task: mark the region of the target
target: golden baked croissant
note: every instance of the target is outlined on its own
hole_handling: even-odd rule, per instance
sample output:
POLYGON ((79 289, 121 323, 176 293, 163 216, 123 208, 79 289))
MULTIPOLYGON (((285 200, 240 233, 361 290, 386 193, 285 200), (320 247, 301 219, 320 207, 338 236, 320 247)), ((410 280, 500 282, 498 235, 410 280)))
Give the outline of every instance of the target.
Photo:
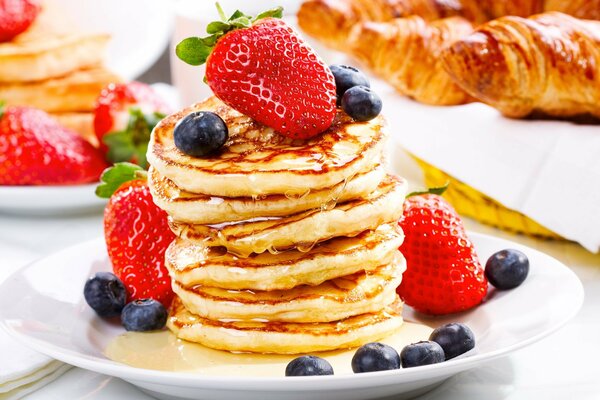
POLYGON ((335 49, 343 50, 349 33, 353 26, 361 22, 370 21, 384 22, 396 18, 416 15, 428 20, 435 20, 453 16, 461 16, 476 23, 481 23, 505 15, 515 15, 526 16, 542 11, 543 5, 543 0, 445 0, 306 0, 301 6, 298 13, 298 23, 305 32, 335 49))
POLYGON ((483 24, 471 34, 449 46, 442 53, 442 61, 455 82, 474 97, 497 108, 504 114, 511 117, 524 117, 535 111, 549 115, 562 117, 589 114, 600 117, 600 22, 579 19, 557 12, 549 12, 533 16, 527 19, 518 17, 505 17, 483 24))
POLYGON ((579 18, 586 19, 600 20, 600 0, 545 0, 545 11, 559 11, 579 18))
POLYGON ((438 105, 448 105, 461 104, 469 101, 470 97, 452 81, 440 62, 439 56, 444 47, 458 39, 464 37, 473 30, 472 24, 463 18, 455 17, 429 22, 417 16, 401 18, 388 22, 366 22, 355 27, 348 42, 350 52, 358 59, 402 93, 424 103, 438 105))

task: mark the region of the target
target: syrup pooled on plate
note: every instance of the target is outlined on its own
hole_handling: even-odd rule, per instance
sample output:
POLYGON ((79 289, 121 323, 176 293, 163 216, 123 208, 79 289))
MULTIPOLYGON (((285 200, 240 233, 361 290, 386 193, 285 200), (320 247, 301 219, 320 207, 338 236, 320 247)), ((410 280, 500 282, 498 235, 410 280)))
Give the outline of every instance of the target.
MULTIPOLYGON (((110 359, 134 367, 173 372, 182 372, 213 376, 268 377, 282 377, 287 364, 299 355, 256 354, 252 353, 237 353, 212 349, 204 346, 179 339, 169 331, 162 331, 151 333, 142 333, 130 332, 119 336, 109 343, 104 354, 110 359)), ((393 347, 400 352, 405 345, 427 339, 432 331, 430 327, 420 324, 405 322, 397 333, 380 341, 393 347)), ((320 357, 325 358, 333 367, 336 374, 352 374, 351 361, 356 349, 350 349, 315 353, 320 357)))

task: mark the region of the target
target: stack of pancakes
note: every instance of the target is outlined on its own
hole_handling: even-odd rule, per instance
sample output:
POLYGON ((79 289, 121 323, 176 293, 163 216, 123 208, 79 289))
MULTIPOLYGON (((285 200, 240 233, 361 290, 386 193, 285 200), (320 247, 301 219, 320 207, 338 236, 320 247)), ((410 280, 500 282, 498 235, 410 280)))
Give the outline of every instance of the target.
POLYGON ((384 171, 382 155, 386 137, 385 123, 381 117, 367 123, 356 123, 340 111, 330 130, 310 140, 291 140, 241 114, 213 97, 164 119, 154 130, 148 152, 150 187, 156 204, 169 214, 170 224, 177 237, 167 251, 166 261, 176 296, 167 325, 178 337, 213 348, 233 351, 292 354, 355 347, 391 335, 402 325, 401 304, 396 294, 406 262, 398 250, 404 236, 396 222, 401 215, 406 188, 406 182, 384 171), (193 111, 211 111, 222 117, 229 129, 230 137, 220 154, 207 158, 196 158, 183 154, 174 146, 173 131, 178 121, 193 111))
POLYGON ((102 89, 111 82, 119 82, 120 78, 107 70, 101 63, 110 37, 105 34, 83 33, 65 21, 65 13, 52 7, 52 3, 48 2, 30 28, 9 42, 0 43, 0 100, 9 105, 18 105, 39 108, 52 114, 64 125, 74 130, 89 139, 93 139, 93 110, 96 99, 102 89))

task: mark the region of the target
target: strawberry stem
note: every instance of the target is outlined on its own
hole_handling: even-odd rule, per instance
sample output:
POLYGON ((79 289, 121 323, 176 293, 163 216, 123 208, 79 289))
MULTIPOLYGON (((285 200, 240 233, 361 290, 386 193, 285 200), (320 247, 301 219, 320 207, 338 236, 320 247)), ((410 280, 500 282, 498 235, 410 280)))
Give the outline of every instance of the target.
POLYGON ((226 13, 225 15, 224 11, 219 2, 216 2, 215 4, 218 11, 219 15, 221 19, 221 21, 226 22, 227 20, 226 13))
POLYGON ((147 180, 147 172, 139 166, 128 162, 124 162, 122 163, 117 163, 105 170, 100 177, 101 182, 97 187, 95 193, 99 198, 110 198, 120 186, 127 182, 135 180, 147 180))
POLYGON ((255 17, 248 15, 237 9, 227 20, 225 13, 217 1, 216 6, 222 20, 209 23, 206 30, 209 36, 203 37, 190 37, 183 40, 176 46, 176 55, 183 61, 191 65, 198 66, 204 64, 207 60, 219 39, 233 30, 250 28, 256 22, 262 19, 269 18, 281 18, 283 14, 283 7, 277 7, 261 13, 255 17))
POLYGON ((416 191, 411 193, 406 196, 407 198, 409 197, 423 195, 430 194, 441 195, 446 191, 449 186, 450 182, 448 180, 443 186, 435 187, 422 191, 416 191))

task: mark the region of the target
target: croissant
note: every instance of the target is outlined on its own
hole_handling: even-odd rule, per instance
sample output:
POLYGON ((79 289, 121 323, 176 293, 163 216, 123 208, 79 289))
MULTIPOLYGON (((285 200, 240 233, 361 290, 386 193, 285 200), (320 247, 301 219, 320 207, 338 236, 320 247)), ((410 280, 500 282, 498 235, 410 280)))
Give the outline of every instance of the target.
POLYGON ((298 24, 308 34, 320 40, 334 49, 343 50, 345 46, 349 33, 353 26, 361 22, 370 21, 383 22, 402 17, 416 15, 428 20, 435 20, 455 16, 461 16, 476 23, 481 23, 505 15, 515 15, 526 16, 542 11, 543 5, 543 0, 445 0, 306 0, 301 6, 298 13, 298 24))
POLYGON ((449 46, 442 53, 442 62, 454 81, 474 97, 498 109, 505 115, 511 117, 524 117, 535 111, 551 116, 566 117, 584 114, 600 117, 600 22, 579 19, 557 12, 549 12, 533 16, 527 19, 510 16, 491 21, 481 26, 471 34, 449 46))
POLYGON ((600 20, 600 0, 571 0, 567 1, 563 0, 545 0, 545 11, 559 11, 580 18, 587 19, 600 20))
POLYGON ((463 18, 455 17, 429 22, 418 16, 396 19, 389 22, 367 22, 356 26, 352 32, 349 42, 350 52, 359 60, 402 93, 424 103, 436 105, 452 105, 465 103, 470 99, 469 95, 454 83, 439 61, 439 56, 443 48, 454 41, 467 35, 473 30, 472 24, 463 18))

